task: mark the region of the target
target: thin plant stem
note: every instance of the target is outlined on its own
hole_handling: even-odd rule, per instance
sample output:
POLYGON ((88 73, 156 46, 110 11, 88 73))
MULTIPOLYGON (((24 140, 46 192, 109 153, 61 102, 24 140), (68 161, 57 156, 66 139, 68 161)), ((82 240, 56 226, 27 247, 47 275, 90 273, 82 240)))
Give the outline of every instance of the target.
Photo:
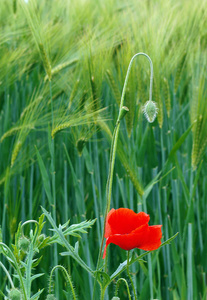
MULTIPOLYGON (((117 146, 119 131, 121 118, 121 114, 124 102, 124 98, 128 81, 129 76, 133 60, 139 55, 143 55, 149 59, 151 71, 150 80, 150 85, 149 98, 150 102, 152 98, 152 93, 153 73, 153 66, 152 62, 150 58, 147 54, 143 53, 136 53, 132 58, 129 64, 129 65, 126 76, 122 93, 120 104, 119 113, 118 117, 114 131, 112 142, 109 167, 109 173, 107 182, 106 193, 106 199, 107 203, 106 207, 105 220, 106 222, 106 216, 108 213, 110 208, 112 189, 113 175, 115 160, 117 146)), ((105 228, 105 221, 104 223, 104 230, 105 228)))
POLYGON ((130 251, 127 251, 127 274, 130 280, 134 295, 135 300, 137 300, 137 297, 135 288, 134 283, 129 271, 129 261, 130 251))
MULTIPOLYGON (((52 214, 55 222, 56 224, 56 197, 55 178, 55 150, 54 139, 52 139, 51 142, 51 163, 52 181, 52 190, 53 198, 53 209, 52 214)), ((53 108, 52 89, 52 83, 50 79, 49 84, 50 92, 51 110, 51 116, 52 130, 54 126, 54 115, 53 108)), ((54 262, 56 266, 58 263, 58 259, 57 246, 55 243, 54 248, 54 262)), ((59 289, 58 278, 57 274, 55 276, 56 290, 57 295, 59 295, 59 289)))
MULTIPOLYGON (((110 209, 111 200, 112 188, 113 176, 115 160, 117 145, 119 132, 120 124, 123 115, 122 114, 125 94, 129 76, 133 61, 137 56, 142 55, 146 57, 149 60, 151 72, 150 79, 149 100, 150 101, 152 101, 152 95, 153 73, 153 66, 152 62, 150 58, 147 54, 141 52, 136 54, 132 57, 132 58, 129 64, 122 92, 120 104, 118 117, 116 123, 112 139, 111 145, 110 156, 109 167, 109 171, 106 188, 106 208, 104 216, 104 227, 100 249, 97 263, 97 267, 96 269, 98 270, 100 263, 104 240, 104 236, 106 221, 107 216, 110 209)), ((106 250, 105 264, 104 268, 106 272, 107 266, 107 259, 108 255, 106 250)), ((97 278, 97 275, 95 278, 94 289, 95 292, 95 286, 97 278)), ((93 293, 93 300, 94 298, 94 291, 93 293)))
POLYGON ((104 300, 104 298, 106 287, 102 288, 101 286, 101 295, 100 300, 104 300))
POLYGON ((109 173, 107 182, 106 193, 107 205, 106 214, 109 212, 111 199, 112 188, 113 174, 115 161, 115 157, 116 153, 119 130, 121 118, 121 114, 124 102, 124 98, 128 81, 129 76, 133 60, 138 56, 140 55, 144 55, 149 60, 150 64, 151 72, 150 79, 149 100, 150 101, 152 101, 152 94, 153 74, 153 66, 152 62, 150 58, 147 54, 143 53, 136 53, 132 58, 129 64, 125 80, 120 103, 119 112, 112 140, 111 148, 109 173))
POLYGON ((10 283, 12 288, 14 288, 14 284, 13 283, 10 275, 6 268, 0 260, 0 265, 6 274, 10 283))

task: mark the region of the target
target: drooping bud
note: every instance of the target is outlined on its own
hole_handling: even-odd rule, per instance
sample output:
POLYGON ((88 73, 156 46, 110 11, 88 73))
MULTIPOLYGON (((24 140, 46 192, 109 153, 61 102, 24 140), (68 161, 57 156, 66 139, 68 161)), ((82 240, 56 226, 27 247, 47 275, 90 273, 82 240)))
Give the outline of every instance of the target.
POLYGON ((18 245, 21 251, 26 252, 28 251, 30 240, 29 242, 29 238, 28 240, 25 236, 24 236, 20 237, 20 238, 18 242, 18 245))
POLYGON ((9 292, 8 296, 10 300, 20 300, 22 299, 22 295, 19 289, 15 288, 12 288, 9 292))
POLYGON ((45 234, 40 234, 38 238, 38 242, 41 243, 43 242, 46 237, 45 234))
POLYGON ((150 100, 146 102, 143 108, 143 112, 146 118, 150 123, 154 122, 155 119, 157 114, 158 110, 156 103, 153 101, 150 100))

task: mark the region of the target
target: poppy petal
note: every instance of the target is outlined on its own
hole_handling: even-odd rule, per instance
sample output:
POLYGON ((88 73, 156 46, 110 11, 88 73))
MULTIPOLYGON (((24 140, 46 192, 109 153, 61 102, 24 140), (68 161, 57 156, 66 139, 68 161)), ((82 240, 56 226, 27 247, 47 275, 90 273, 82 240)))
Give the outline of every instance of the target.
POLYGON ((161 225, 149 226, 146 224, 142 226, 141 226, 129 234, 118 234, 110 235, 108 239, 106 241, 106 246, 105 246, 103 258, 104 258, 106 254, 106 250, 107 246, 111 243, 118 245, 121 248, 125 250, 130 250, 136 248, 143 249, 141 250, 149 251, 156 250, 161 244, 162 231, 161 230, 161 225))
POLYGON ((159 248, 161 244, 162 233, 161 229, 162 225, 153 225, 148 227, 148 231, 145 235, 145 237, 142 241, 140 246, 137 246, 137 248, 147 251, 150 251, 155 250, 159 248))
POLYGON ((105 233, 104 237, 107 238, 111 235, 112 231, 111 233, 111 227, 108 222, 108 220, 111 215, 111 214, 116 210, 112 208, 109 212, 106 219, 105 232, 105 233))
POLYGON ((106 225, 107 229, 107 231, 105 231, 105 237, 107 238, 112 234, 128 234, 130 233, 137 228, 143 225, 148 223, 150 218, 148 214, 144 213, 145 212, 135 213, 133 210, 125 208, 120 208, 116 210, 114 209, 109 212, 106 225), (108 229, 110 226, 110 234, 108 229))

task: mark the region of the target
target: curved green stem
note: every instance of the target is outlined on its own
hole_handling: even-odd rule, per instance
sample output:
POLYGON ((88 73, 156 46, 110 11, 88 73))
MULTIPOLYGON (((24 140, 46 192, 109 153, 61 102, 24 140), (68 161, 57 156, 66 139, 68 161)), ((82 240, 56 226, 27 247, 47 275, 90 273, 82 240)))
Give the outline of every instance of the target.
MULTIPOLYGON (((152 92, 153 76, 153 66, 151 58, 146 54, 141 52, 136 54, 132 57, 132 58, 129 64, 127 72, 125 79, 124 86, 122 92, 122 94, 120 104, 120 109, 123 107, 123 103, 126 90, 126 88, 128 81, 129 75, 131 68, 133 60, 138 56, 141 55, 145 56, 149 61, 150 65, 151 72, 150 77, 150 83, 149 96, 149 100, 152 100, 152 92)), ((120 116, 120 111, 119 109, 119 114, 120 116)))
MULTIPOLYGON (((114 131, 112 140, 110 156, 109 168, 109 172, 106 189, 106 199, 107 203, 106 208, 104 223, 104 230, 105 232, 105 227, 106 217, 109 211, 110 207, 111 199, 112 187, 113 175, 115 160, 115 158, 117 146, 119 131, 120 123, 122 116, 122 110, 124 102, 124 98, 128 81, 129 76, 133 61, 137 56, 142 55, 146 57, 149 61, 151 70, 150 81, 149 100, 151 101, 152 97, 152 93, 153 75, 153 66, 152 62, 150 58, 147 54, 141 52, 136 54, 132 57, 132 58, 129 64, 127 72, 125 79, 124 86, 122 92, 119 110, 119 113, 114 131)), ((102 249, 101 247, 101 251, 102 253, 102 249)), ((104 240, 104 235, 103 238, 104 240)))
POLYGON ((36 223, 39 228, 39 223, 35 220, 29 220, 27 221, 26 221, 23 223, 21 227, 22 227, 28 224, 32 223, 36 223))
MULTIPOLYGON (((112 189, 113 176, 115 160, 117 146, 119 131, 120 126, 120 122, 123 117, 124 102, 124 98, 128 81, 129 76, 132 64, 134 60, 137 56, 142 55, 146 57, 149 60, 151 72, 150 79, 150 84, 149 99, 151 102, 152 96, 153 72, 153 66, 152 62, 150 58, 147 54, 141 52, 136 54, 132 57, 132 58, 129 64, 122 92, 120 103, 119 112, 114 131, 112 139, 110 154, 109 169, 109 173, 107 181, 106 190, 106 209, 104 217, 104 227, 101 244, 97 263, 97 271, 99 268, 100 262, 103 246, 104 240, 104 236, 106 221, 107 215, 110 209, 110 208, 112 189)), ((107 267, 107 254, 106 252, 105 263, 105 271, 107 267)), ((95 286, 97 279, 95 276, 94 290, 95 292, 95 286)), ((93 298, 94 296, 94 291, 93 293, 93 298)))
POLYGON ((133 61, 137 56, 141 55, 146 56, 150 63, 151 72, 150 79, 149 99, 151 102, 152 98, 152 94, 153 74, 153 66, 152 62, 150 58, 147 54, 143 53, 136 53, 132 58, 129 64, 127 72, 125 79, 124 86, 122 92, 119 110, 119 113, 114 132, 112 140, 110 159, 109 176, 108 176, 106 192, 107 198, 107 208, 106 212, 108 213, 108 212, 110 208, 111 197, 112 187, 112 183, 114 167, 116 151, 118 138, 120 123, 122 115, 122 110, 124 102, 124 98, 128 81, 129 76, 133 61))
POLYGON ((25 222, 24 222, 21 227, 22 228, 22 232, 24 236, 23 227, 24 226, 31 223, 35 223, 37 226, 37 228, 35 236, 33 238, 33 244, 35 242, 37 235, 39 227, 39 223, 35 220, 29 220, 25 222))
POLYGON ((119 278, 116 284, 115 295, 116 296, 118 296, 118 286, 121 281, 123 281, 125 283, 127 290, 128 295, 128 299, 131 300, 131 294, 130 296, 129 286, 126 280, 126 279, 123 278, 119 278))
POLYGON ((76 297, 72 282, 70 277, 68 273, 64 267, 60 265, 56 265, 58 266, 55 266, 52 270, 50 274, 49 283, 49 293, 51 293, 51 285, 53 273, 56 269, 61 269, 61 270, 64 274, 70 286, 72 292, 73 298, 75 300, 76 300, 76 297))
POLYGON ((10 283, 12 288, 14 288, 14 284, 13 283, 10 275, 6 268, 0 260, 0 265, 6 274, 10 283))
POLYGON ((120 123, 122 115, 122 110, 124 102, 124 98, 128 81, 129 76, 133 61, 137 56, 141 55, 146 56, 150 63, 151 72, 150 79, 149 99, 151 102, 152 98, 152 94, 153 74, 153 66, 152 62, 150 58, 147 54, 141 52, 134 55, 131 60, 129 64, 125 80, 124 85, 122 92, 119 110, 119 114, 118 117, 114 131, 112 142, 110 158, 110 162, 109 173, 108 177, 106 190, 107 204, 106 214, 109 212, 111 199, 112 187, 113 175, 115 159, 118 138, 119 132, 120 123))

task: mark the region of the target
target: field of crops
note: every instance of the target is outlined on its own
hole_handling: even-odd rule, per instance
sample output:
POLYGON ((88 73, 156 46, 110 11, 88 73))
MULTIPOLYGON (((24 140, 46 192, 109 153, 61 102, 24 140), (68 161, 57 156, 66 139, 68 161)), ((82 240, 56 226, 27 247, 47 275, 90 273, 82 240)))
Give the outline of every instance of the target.
POLYGON ((1 0, 0 7, 0 299, 57 299, 108 300, 113 299, 158 300, 207 300, 207 158, 206 154, 207 138, 207 0, 182 0, 130 0, 126 1, 110 0, 27 0, 1 0), (148 238, 146 231, 141 232, 135 247, 129 245, 134 238, 128 230, 135 215, 131 211, 149 213, 150 219, 147 229, 159 228, 151 225, 162 225, 161 247, 153 245, 153 235, 148 238), (131 217, 117 217, 114 222, 115 229, 108 228, 113 210, 106 219, 107 213, 113 208, 119 212, 129 212, 131 217), (113 240, 107 248, 106 256, 103 260, 104 246, 109 239, 113 240), (132 57, 138 53, 142 53, 134 58, 126 81, 127 70, 132 57), (113 241, 121 237, 124 247, 113 241), (145 238, 150 246, 144 248, 145 238))

